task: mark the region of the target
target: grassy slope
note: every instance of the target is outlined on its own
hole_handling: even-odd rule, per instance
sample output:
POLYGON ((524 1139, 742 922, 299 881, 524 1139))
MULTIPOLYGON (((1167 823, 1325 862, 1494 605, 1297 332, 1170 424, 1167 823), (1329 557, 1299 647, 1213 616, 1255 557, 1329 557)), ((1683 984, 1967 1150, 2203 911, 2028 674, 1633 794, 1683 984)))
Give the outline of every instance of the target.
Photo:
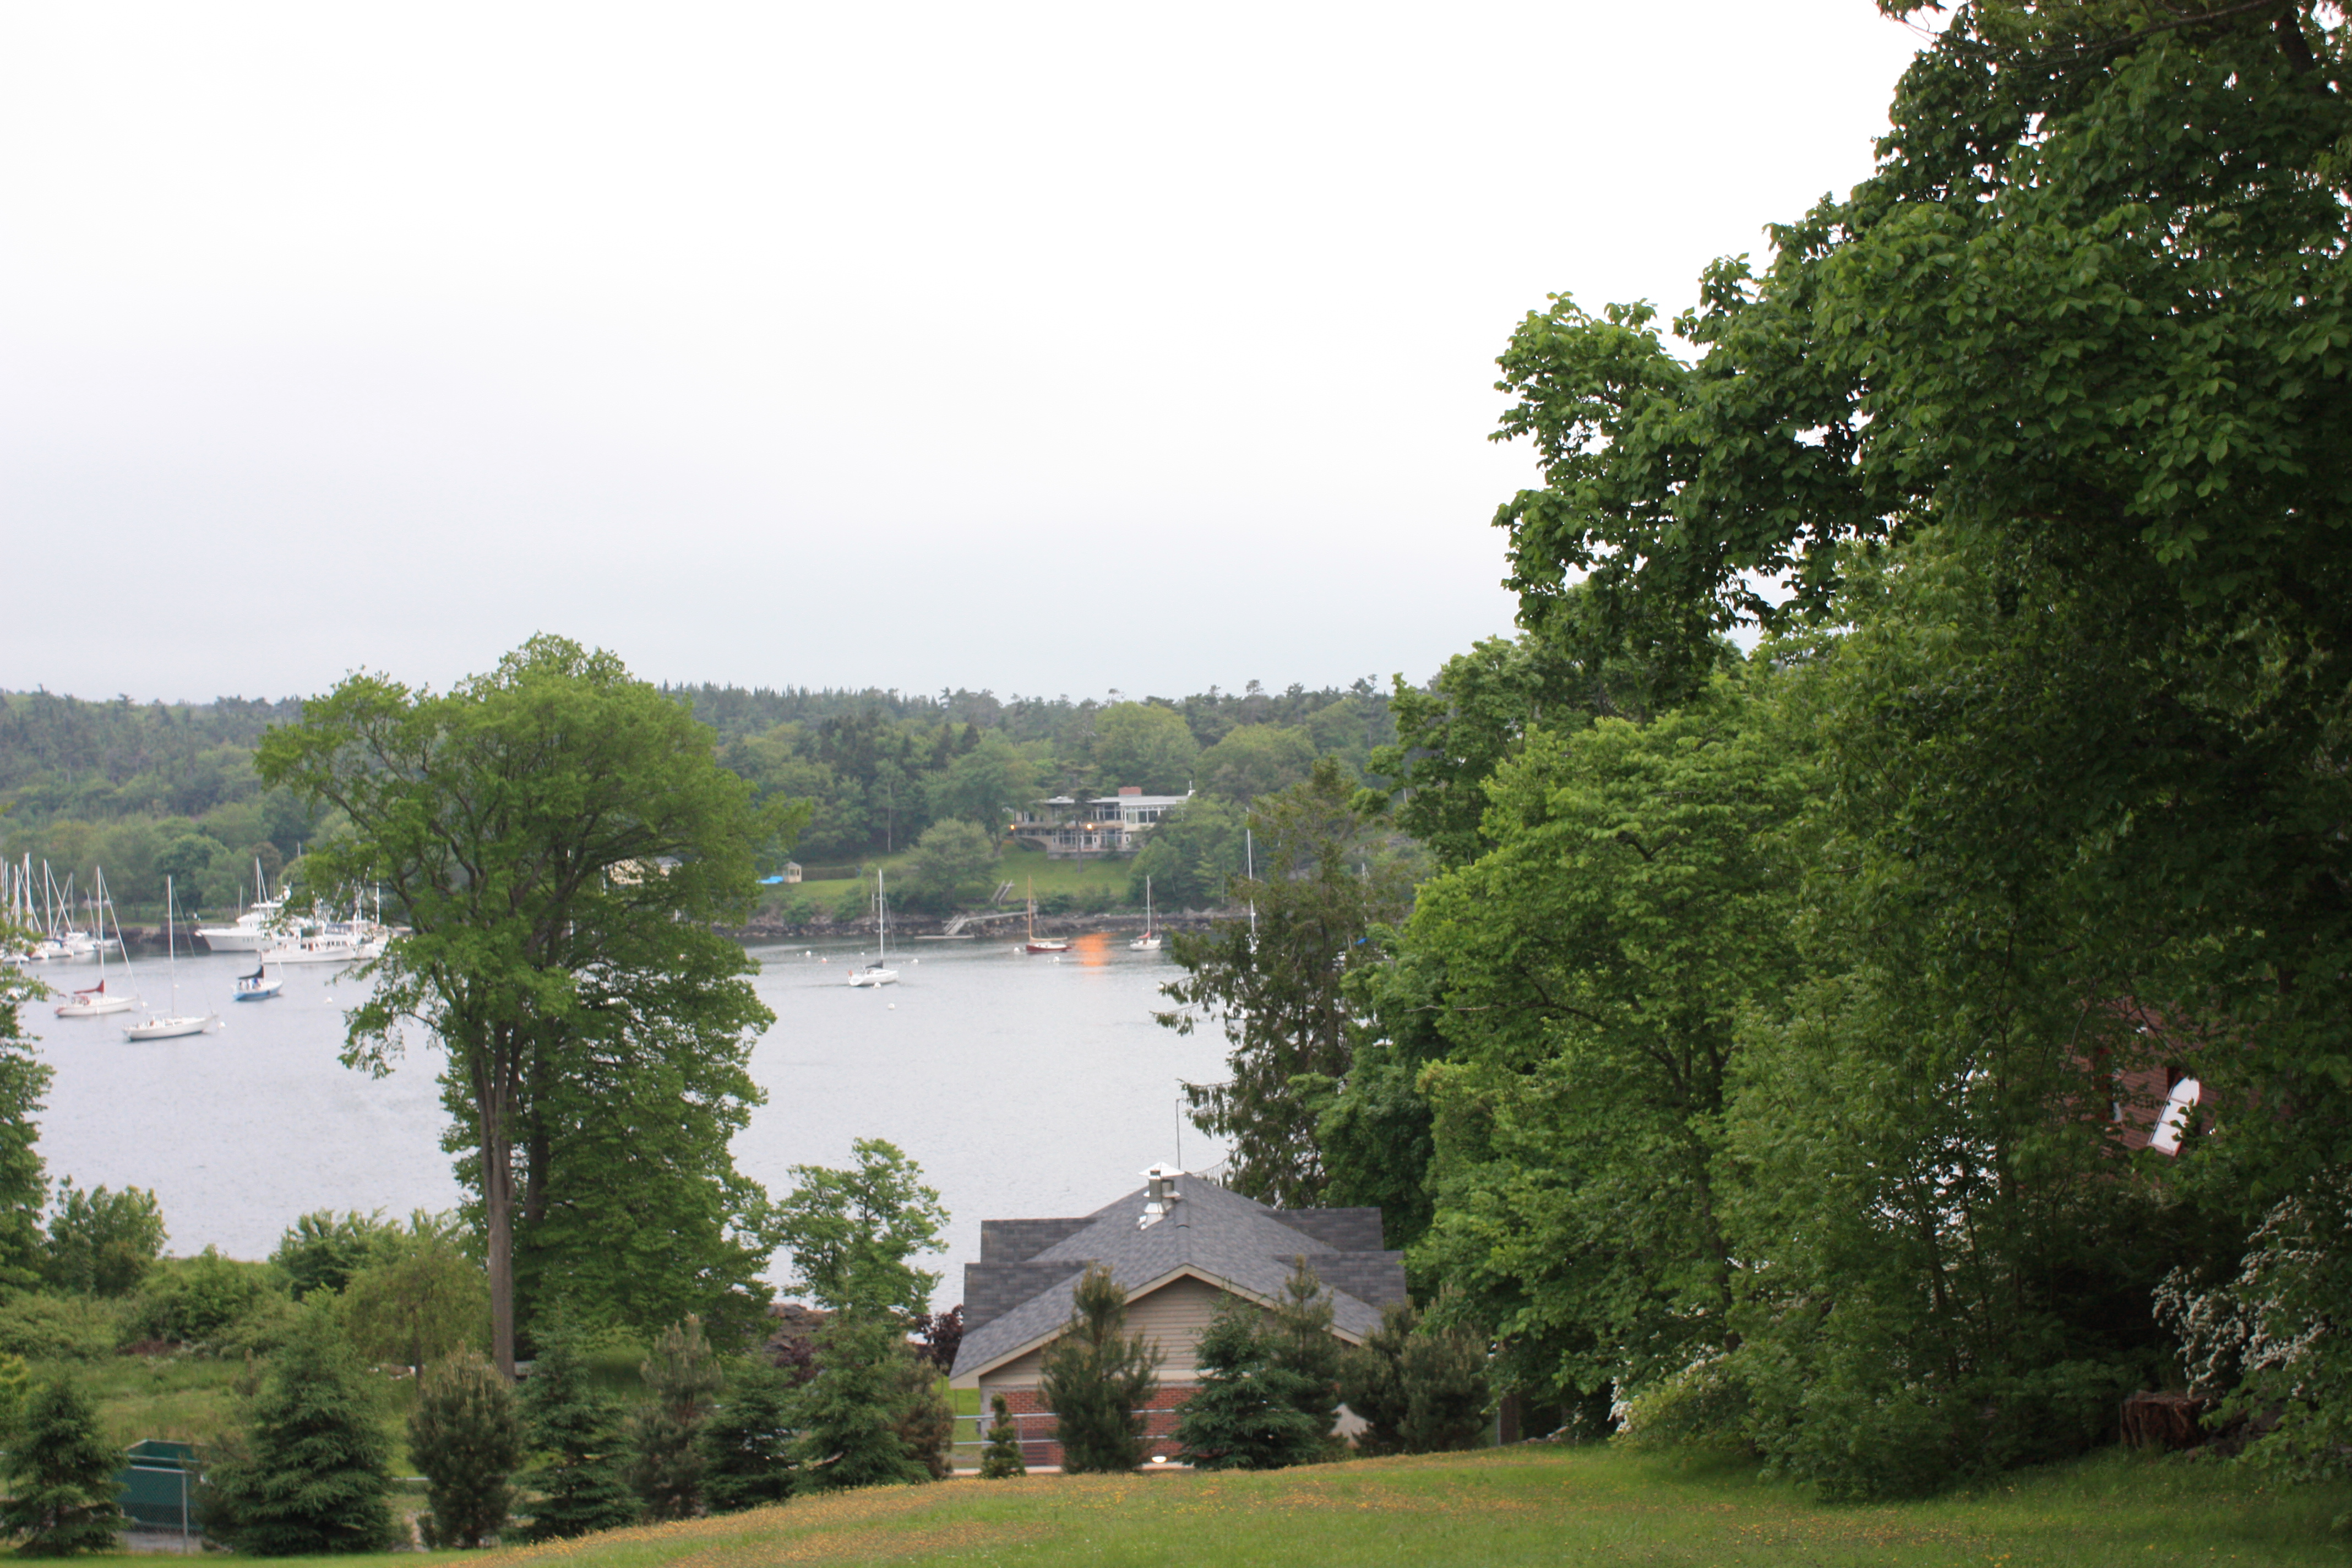
POLYGON ((1897 1506, 1828 1507, 1751 1477, 1744 1467, 1695 1464, 1623 1451, 1523 1447, 1474 1455, 1359 1462, 1273 1475, 1185 1475, 958 1482, 845 1494, 745 1515, 631 1531, 475 1559, 502 1568, 560 1561, 569 1568, 763 1568, 767 1563, 854 1563, 1214 1564, 1219 1568, 1393 1568, 1400 1564, 1688 1564, 1822 1565, 2343 1563, 2346 1540, 2327 1521, 2352 1503, 2347 1488, 2268 1495, 2237 1471, 2106 1454, 2084 1463, 2011 1477, 1981 1492, 1897 1506))
MULTIPOLYGON (((1125 906, 1131 865, 1130 858, 1050 859, 1042 849, 1022 847, 1003 850, 993 879, 1014 883, 1013 902, 1025 900, 1033 879, 1039 900, 1061 892, 1082 898, 1096 889, 1105 892, 1115 906, 1125 906)), ((791 889, 769 889, 772 903, 788 892, 797 892, 821 900, 821 907, 829 910, 856 884, 852 879, 808 880, 791 889)), ((894 877, 906 856, 879 858, 887 876, 894 877)))

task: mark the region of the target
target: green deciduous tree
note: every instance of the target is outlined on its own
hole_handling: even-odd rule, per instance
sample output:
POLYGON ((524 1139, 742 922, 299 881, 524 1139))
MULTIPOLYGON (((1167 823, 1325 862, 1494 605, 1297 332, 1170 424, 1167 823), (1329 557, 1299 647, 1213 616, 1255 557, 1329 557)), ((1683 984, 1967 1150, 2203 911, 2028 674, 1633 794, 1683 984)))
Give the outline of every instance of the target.
POLYGON ((1320 1198, 1326 1173, 1313 1129, 1322 1095, 1349 1071, 1358 1017, 1345 988, 1349 974, 1375 960, 1374 930, 1402 916, 1410 902, 1410 871, 1379 836, 1339 764, 1326 758, 1307 779, 1252 812, 1259 875, 1233 882, 1229 896, 1254 907, 1254 919, 1224 921, 1207 933, 1173 933, 1169 952, 1186 974, 1161 990, 1178 1006, 1156 1017, 1183 1034, 1205 1019, 1220 1024, 1231 1043, 1228 1082, 1184 1086, 1194 1121, 1207 1132, 1232 1140, 1231 1185, 1246 1195, 1284 1206, 1313 1206, 1320 1198))
POLYGON ((932 908, 951 908, 959 892, 990 875, 996 860, 996 845, 989 834, 971 822, 951 818, 933 822, 920 836, 908 859, 908 893, 932 908))
POLYGON ((1106 790, 1124 785, 1140 786, 1148 794, 1181 794, 1192 788, 1200 756, 1198 745, 1181 715, 1170 708, 1137 702, 1118 702, 1095 714, 1092 754, 1097 778, 1106 790))
POLYGON ((924 1310, 940 1276, 914 1267, 909 1260, 919 1253, 940 1250, 940 1233, 949 1220, 936 1190, 921 1184, 921 1167, 885 1140, 856 1140, 852 1147, 858 1163, 853 1170, 805 1165, 793 1167, 794 1191, 778 1205, 775 1233, 793 1256, 800 1289, 816 1303, 838 1312, 913 1314, 924 1310))
POLYGON ((1037 795, 1034 765, 1005 738, 992 732, 979 738, 972 749, 955 758, 941 773, 932 775, 929 784, 929 806, 934 818, 954 818, 978 825, 992 845, 1003 836, 1014 813, 1029 806, 1037 795))
POLYGON ((419 1379, 417 1403, 408 1421, 409 1456, 426 1478, 429 1515, 422 1521, 428 1545, 473 1549, 503 1531, 517 1497, 511 1479, 523 1461, 524 1428, 511 1385, 478 1352, 469 1350, 436 1361, 419 1379))
POLYGON ((1807 850, 1797 831, 1815 775, 1741 681, 1725 677, 1706 698, 1642 726, 1611 719, 1563 736, 1538 729, 1490 783, 1489 852, 1424 886, 1403 945, 1443 962, 1435 1017, 1452 1049, 1421 1079, 1434 1109, 1435 1223, 1415 1253, 1415 1267, 1455 1285, 1448 1302, 1501 1339, 1508 1372, 1530 1394, 1572 1397, 1676 1369, 1728 1334, 1739 1255, 1725 1219, 1720 1130, 1743 1009, 1778 998, 1801 971, 1792 936, 1807 850))
POLYGON ((1139 1334, 1126 1334, 1127 1298, 1108 1269, 1097 1264, 1086 1270, 1075 1289, 1072 1316, 1063 1332, 1045 1351, 1040 1384, 1041 1397, 1056 1416, 1055 1437, 1063 1450, 1065 1473, 1124 1472, 1143 1461, 1144 1415, 1158 1389, 1157 1370, 1163 1357, 1139 1334))
POLYGON ((26 1402, 21 1432, 11 1444, 8 1457, 9 1499, 0 1505, 0 1527, 24 1538, 16 1549, 21 1556, 58 1556, 118 1550, 124 1519, 117 1501, 116 1474, 121 1458, 102 1436, 95 1406, 71 1380, 61 1375, 38 1385, 26 1402))
MULTIPOLYGON (((421 1021, 447 1052, 446 1085, 475 1149, 467 1173, 480 1201, 491 1304, 493 1360, 504 1371, 514 1363, 516 1222, 533 1205, 533 1185, 562 1176, 552 1163, 583 1097, 565 1094, 585 1041, 656 1057, 671 1053, 715 1058, 718 1113, 646 1127, 648 1158, 620 1167, 657 1185, 704 1178, 727 1160, 701 1141, 732 1128, 740 1098, 758 1096, 739 1070, 766 1015, 742 977, 751 963, 710 924, 750 910, 758 858, 794 820, 781 805, 755 810, 747 784, 716 764, 710 732, 611 656, 541 637, 507 658, 495 671, 437 696, 363 674, 305 706, 303 722, 269 732, 256 760, 264 780, 344 813, 352 834, 312 851, 311 878, 327 885, 384 884, 411 930, 373 966, 376 987, 351 1016, 347 1059, 387 1071, 404 1019, 421 1021)), ((730 1228, 705 1219, 689 1240, 725 1248, 730 1228)))
POLYGON ((1305 781, 1317 761, 1313 740, 1302 730, 1274 724, 1258 723, 1239 725, 1199 756, 1203 791, 1244 805, 1305 781))
POLYGON ((345 1328, 359 1353, 373 1362, 396 1362, 420 1372, 426 1364, 485 1344, 488 1334, 488 1300, 482 1269, 446 1236, 430 1233, 388 1242, 378 1253, 380 1260, 350 1276, 340 1302, 345 1328))
POLYGON ((133 1289, 163 1250, 166 1232, 159 1203, 152 1191, 131 1187, 115 1194, 102 1184, 85 1194, 68 1178, 59 1182, 47 1226, 43 1273, 52 1285, 85 1295, 121 1296, 133 1289))
POLYGON ((723 1396, 700 1428, 698 1439, 702 1459, 704 1495, 711 1513, 730 1513, 786 1501, 794 1490, 796 1473, 793 1459, 790 1405, 793 1385, 783 1372, 761 1356, 740 1362, 730 1370, 723 1396))
POLYGON ((639 1505, 621 1477, 621 1415, 614 1401, 592 1379, 580 1324, 560 1301, 540 1319, 538 1353, 520 1399, 530 1448, 541 1457, 541 1463, 522 1479, 534 1495, 525 1538, 536 1542, 567 1538, 635 1523, 639 1505))
POLYGON ((1244 868, 1244 816, 1239 809, 1206 796, 1196 796, 1171 811, 1151 829, 1132 862, 1129 888, 1129 902, 1141 903, 1148 889, 1160 910, 1197 910, 1227 907, 1227 882, 1244 868))
POLYGON ((241 1449, 209 1468, 204 1512, 207 1535, 246 1553, 263 1556, 320 1555, 386 1551, 401 1534, 387 1502, 391 1447, 375 1386, 342 1336, 331 1311, 319 1305, 306 1310, 296 1336, 273 1358, 244 1417, 241 1449))

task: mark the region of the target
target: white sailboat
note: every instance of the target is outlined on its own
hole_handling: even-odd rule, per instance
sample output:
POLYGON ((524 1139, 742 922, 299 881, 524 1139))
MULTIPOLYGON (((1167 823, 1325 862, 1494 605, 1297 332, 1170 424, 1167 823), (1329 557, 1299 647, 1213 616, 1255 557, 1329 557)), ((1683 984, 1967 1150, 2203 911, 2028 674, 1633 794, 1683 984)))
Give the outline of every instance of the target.
POLYGON ((118 918, 114 941, 107 941, 104 927, 112 909, 105 892, 102 869, 95 872, 96 884, 93 895, 98 942, 95 950, 100 967, 100 980, 94 987, 77 989, 55 1009, 58 1017, 98 1016, 130 1011, 142 1005, 137 994, 120 991, 109 993, 104 957, 109 945, 122 947, 125 980, 131 978, 127 946, 121 942, 118 918))
POLYGON ((219 1022, 217 1015, 183 1016, 177 1014, 175 931, 173 916, 173 890, 171 879, 167 877, 166 930, 167 933, 167 959, 172 973, 172 1010, 170 1014, 152 1016, 145 1023, 126 1027, 126 1037, 132 1041, 152 1041, 202 1034, 219 1022))
POLYGON ((900 973, 887 963, 887 900, 882 869, 877 866, 877 952, 876 961, 870 965, 851 971, 846 981, 852 986, 880 986, 898 983, 900 973))
POLYGON ((1153 922, 1151 879, 1147 875, 1147 917, 1145 929, 1141 934, 1129 944, 1130 950, 1140 952, 1157 952, 1162 948, 1162 940, 1153 922))

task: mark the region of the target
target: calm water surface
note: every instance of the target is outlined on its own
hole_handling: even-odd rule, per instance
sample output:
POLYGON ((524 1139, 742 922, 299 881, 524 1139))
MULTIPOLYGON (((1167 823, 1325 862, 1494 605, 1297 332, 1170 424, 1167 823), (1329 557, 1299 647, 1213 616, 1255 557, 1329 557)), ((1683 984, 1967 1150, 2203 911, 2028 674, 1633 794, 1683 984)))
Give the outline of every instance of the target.
MULTIPOLYGON (((751 1070, 770 1097, 734 1147, 738 1167, 781 1195, 793 1163, 847 1164, 853 1138, 885 1137, 919 1162, 953 1215, 940 1302, 960 1299, 960 1264, 975 1258, 982 1218, 1085 1214, 1137 1184, 1146 1165, 1179 1156, 1179 1080, 1221 1078, 1224 1041, 1215 1034, 1180 1037, 1150 1021, 1159 984, 1176 973, 1161 955, 1129 952, 1122 937, 1059 957, 1019 954, 998 942, 923 942, 893 958, 904 976, 898 986, 852 990, 844 976, 860 951, 853 944, 756 948, 758 992, 778 1018, 756 1047, 751 1070)), ((460 1195, 440 1141, 439 1052, 421 1037, 393 1075, 381 1080, 341 1067, 341 1013, 357 993, 325 966, 289 966, 284 995, 260 1004, 231 1005, 232 978, 253 966, 247 954, 205 954, 179 962, 181 1010, 219 1012, 226 1030, 180 1041, 130 1044, 121 1026, 146 1014, 60 1020, 38 1004, 26 1016, 55 1073, 38 1144, 53 1177, 154 1189, 179 1254, 215 1245, 232 1256, 265 1257, 293 1216, 315 1209, 449 1209, 460 1195)), ((139 959, 137 991, 157 1009, 171 996, 163 961, 139 959)), ((1223 1152, 1186 1126, 1180 1154, 1197 1167, 1223 1152)), ((88 965, 47 970, 52 985, 89 984, 97 972, 88 965)))

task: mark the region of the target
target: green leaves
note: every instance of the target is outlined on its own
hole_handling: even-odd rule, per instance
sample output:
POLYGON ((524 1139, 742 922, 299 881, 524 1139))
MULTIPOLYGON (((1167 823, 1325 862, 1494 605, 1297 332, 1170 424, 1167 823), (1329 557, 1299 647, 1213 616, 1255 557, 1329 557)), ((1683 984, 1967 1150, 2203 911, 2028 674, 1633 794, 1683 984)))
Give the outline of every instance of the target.
POLYGON ((804 1165, 793 1167, 794 1192, 777 1207, 772 1236, 792 1253, 798 1279, 793 1288, 834 1311, 919 1313, 925 1310, 940 1275, 912 1267, 913 1256, 943 1248, 940 1233, 949 1220, 937 1191, 920 1183, 921 1167, 885 1140, 857 1140, 853 1146, 857 1163, 852 1170, 804 1165))

